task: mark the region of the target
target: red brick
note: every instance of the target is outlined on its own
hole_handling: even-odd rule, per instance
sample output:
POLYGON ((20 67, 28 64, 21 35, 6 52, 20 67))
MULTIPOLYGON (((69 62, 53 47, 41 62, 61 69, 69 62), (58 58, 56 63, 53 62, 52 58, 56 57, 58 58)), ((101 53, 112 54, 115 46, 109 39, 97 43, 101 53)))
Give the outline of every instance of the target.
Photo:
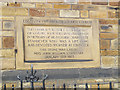
POLYGON ((3 37, 3 48, 14 48, 14 37, 3 37))
POLYGON ((33 16, 44 17, 45 15, 45 9, 30 9, 30 15, 33 16))

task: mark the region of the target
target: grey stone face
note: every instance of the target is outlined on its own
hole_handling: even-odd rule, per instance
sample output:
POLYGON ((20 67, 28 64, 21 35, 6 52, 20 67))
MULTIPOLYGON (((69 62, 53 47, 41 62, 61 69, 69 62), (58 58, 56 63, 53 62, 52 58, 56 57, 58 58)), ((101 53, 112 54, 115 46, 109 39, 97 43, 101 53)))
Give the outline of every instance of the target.
POLYGON ((11 29, 14 29, 14 23, 11 21, 3 21, 3 29, 6 29, 4 30, 9 29, 7 30, 11 29))

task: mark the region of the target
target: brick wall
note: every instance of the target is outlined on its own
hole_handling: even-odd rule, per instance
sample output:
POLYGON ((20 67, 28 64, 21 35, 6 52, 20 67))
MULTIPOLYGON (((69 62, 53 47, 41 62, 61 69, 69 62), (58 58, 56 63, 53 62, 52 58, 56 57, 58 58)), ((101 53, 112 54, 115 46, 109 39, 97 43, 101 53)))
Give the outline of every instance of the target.
POLYGON ((46 17, 50 17, 65 18, 69 18, 94 19, 98 19, 99 21, 99 25, 100 37, 99 42, 100 40, 100 44, 101 64, 101 68, 116 68, 118 64, 118 17, 120 14, 120 12, 119 11, 114 9, 114 8, 118 8, 118 2, 113 2, 110 0, 108 3, 107 1, 101 2, 93 2, 89 0, 84 0, 84 2, 80 0, 79 2, 73 0, 73 2, 68 2, 70 1, 66 0, 66 2, 60 1, 58 2, 50 0, 52 1, 47 0, 49 1, 47 2, 34 2, 30 3, 26 2, 14 2, 16 3, 8 2, 1 2, 2 16, 0 18, 2 26, 0 30, 0 59, 3 61, 2 69, 15 69, 15 57, 14 50, 16 47, 16 29, 15 24, 16 16, 27 16, 46 17), (9 65, 3 62, 8 62, 12 65, 9 65))
POLYGON ((15 69, 15 53, 14 51, 17 46, 16 45, 16 28, 15 24, 16 16, 28 16, 43 17, 47 17, 68 18, 87 19, 97 19, 99 22, 99 31, 100 39, 99 37, 100 45, 100 50, 101 64, 101 68, 117 68, 118 64, 118 18, 120 14, 120 13, 117 9, 116 11, 115 8, 118 8, 119 0, 108 0, 103 0, 103 2, 95 2, 91 0, 66 0, 49 0, 47 1, 43 0, 39 0, 39 2, 35 1, 34 0, 30 2, 27 0, 16 0, 16 2, 11 2, 13 1, 7 2, 3 1, 5 2, 0 2, 1 6, 2 17, 0 17, 0 25, 1 23, 0 30, 0 59, 2 62, 2 69, 4 70, 9 69, 15 69))

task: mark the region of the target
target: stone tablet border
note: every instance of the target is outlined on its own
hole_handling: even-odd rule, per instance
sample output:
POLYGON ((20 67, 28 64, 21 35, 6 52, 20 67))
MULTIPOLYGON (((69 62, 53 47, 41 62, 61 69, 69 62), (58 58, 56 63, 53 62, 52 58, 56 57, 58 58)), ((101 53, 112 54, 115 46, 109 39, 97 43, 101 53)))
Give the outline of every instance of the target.
POLYGON ((98 20, 88 19, 66 19, 60 18, 62 19, 54 18, 45 18, 41 17, 43 18, 37 17, 18 17, 20 16, 16 17, 16 26, 17 34, 16 39, 17 37, 16 41, 17 43, 16 48, 18 52, 17 51, 16 58, 16 69, 30 69, 30 65, 33 64, 34 68, 37 69, 57 69, 74 68, 91 68, 100 67, 100 59, 99 42, 99 35, 98 20), (58 62, 50 63, 52 62, 44 63, 35 63, 29 62, 31 63, 25 62, 24 61, 24 46, 23 39, 24 41, 23 34, 24 26, 29 26, 27 25, 32 26, 34 26, 39 25, 37 26, 45 25, 43 26, 47 25, 51 26, 55 25, 54 26, 60 25, 58 26, 71 26, 75 27, 77 26, 86 27, 91 26, 93 31, 92 30, 93 38, 93 48, 92 46, 93 50, 92 49, 93 56, 93 60, 95 61, 83 62, 58 62))

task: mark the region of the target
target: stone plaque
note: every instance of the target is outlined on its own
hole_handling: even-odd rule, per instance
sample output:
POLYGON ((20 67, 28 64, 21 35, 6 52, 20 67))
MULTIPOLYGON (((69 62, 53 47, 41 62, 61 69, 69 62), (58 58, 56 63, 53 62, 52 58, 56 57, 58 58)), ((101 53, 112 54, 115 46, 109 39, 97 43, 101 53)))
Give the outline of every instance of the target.
POLYGON ((24 32, 25 54, 25 60, 37 61, 42 60, 72 60, 70 59, 83 60, 87 59, 91 60, 92 58, 91 50, 92 46, 92 28, 90 27, 65 27, 59 26, 61 27, 53 26, 25 26, 24 28, 24 32))
POLYGON ((42 18, 32 17, 34 18, 24 17, 22 18, 18 17, 17 20, 20 23, 18 24, 17 25, 17 48, 18 50, 16 58, 16 65, 17 69, 28 69, 30 64, 33 64, 36 69, 49 69, 68 68, 82 68, 99 67, 100 65, 99 43, 99 38, 98 21, 89 19, 88 20, 76 19, 60 19, 54 18, 56 19, 46 18, 42 18))

